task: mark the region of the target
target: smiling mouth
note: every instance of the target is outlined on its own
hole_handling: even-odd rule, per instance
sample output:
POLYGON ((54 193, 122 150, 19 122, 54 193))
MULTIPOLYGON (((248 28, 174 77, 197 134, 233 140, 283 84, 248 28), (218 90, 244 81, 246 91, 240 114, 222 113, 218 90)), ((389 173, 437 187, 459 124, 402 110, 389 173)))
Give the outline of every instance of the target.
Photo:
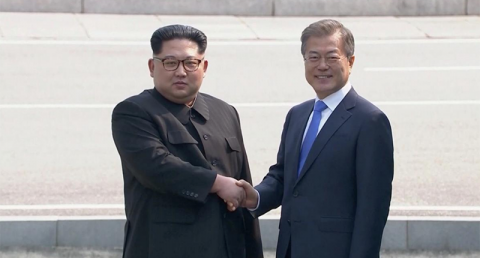
POLYGON ((334 77, 331 75, 317 75, 319 76, 315 76, 315 78, 322 79, 326 79, 334 77))

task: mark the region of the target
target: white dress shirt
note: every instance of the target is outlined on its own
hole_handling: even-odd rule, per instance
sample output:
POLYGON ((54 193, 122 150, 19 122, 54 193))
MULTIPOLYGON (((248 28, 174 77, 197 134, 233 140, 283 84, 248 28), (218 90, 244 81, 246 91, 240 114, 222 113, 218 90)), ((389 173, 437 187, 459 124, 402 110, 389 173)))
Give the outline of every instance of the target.
MULTIPOLYGON (((315 99, 315 103, 318 101, 322 101, 326 104, 327 108, 326 108, 322 111, 321 116, 320 124, 318 130, 317 135, 323 127, 327 120, 339 104, 347 94, 350 90, 352 88, 351 84, 347 81, 346 85, 336 92, 333 93, 328 96, 322 100, 317 97, 315 99)), ((312 111, 309 118, 305 128, 302 140, 302 145, 304 140, 312 118, 313 114, 313 109, 312 111)))

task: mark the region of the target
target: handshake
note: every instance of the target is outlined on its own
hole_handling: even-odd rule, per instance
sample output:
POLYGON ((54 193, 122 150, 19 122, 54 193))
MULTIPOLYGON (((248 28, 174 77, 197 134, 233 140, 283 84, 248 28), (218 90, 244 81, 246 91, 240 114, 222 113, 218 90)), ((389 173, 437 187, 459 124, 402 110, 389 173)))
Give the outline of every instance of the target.
POLYGON ((211 190, 212 193, 215 193, 226 202, 229 211, 235 211, 239 206, 251 209, 257 207, 258 199, 258 195, 256 191, 251 184, 243 180, 238 181, 234 178, 218 175, 211 190))

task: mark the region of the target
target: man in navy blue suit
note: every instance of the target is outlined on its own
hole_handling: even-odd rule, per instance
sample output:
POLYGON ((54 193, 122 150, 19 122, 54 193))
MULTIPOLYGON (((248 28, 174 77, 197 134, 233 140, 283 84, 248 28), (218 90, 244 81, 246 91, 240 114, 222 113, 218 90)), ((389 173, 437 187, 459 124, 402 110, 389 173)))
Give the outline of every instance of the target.
POLYGON ((339 22, 334 20, 321 20, 310 25, 303 31, 301 51, 304 61, 306 79, 316 93, 315 98, 293 107, 286 116, 276 163, 269 170, 262 182, 254 188, 244 180, 236 183, 246 189, 247 197, 241 205, 249 208, 256 217, 260 216, 273 209, 282 205, 277 252, 277 258, 311 258, 315 257, 336 258, 374 258, 379 257, 382 235, 389 211, 391 196, 394 165, 392 132, 389 120, 383 112, 371 103, 357 94, 350 83, 349 78, 355 59, 354 52, 354 39, 352 33, 339 22))

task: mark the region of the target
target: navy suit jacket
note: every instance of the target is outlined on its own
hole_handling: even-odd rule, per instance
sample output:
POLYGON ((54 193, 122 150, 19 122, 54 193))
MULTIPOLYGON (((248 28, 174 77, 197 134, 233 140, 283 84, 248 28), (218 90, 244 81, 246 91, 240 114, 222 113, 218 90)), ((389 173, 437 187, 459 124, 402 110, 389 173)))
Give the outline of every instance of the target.
POLYGON ((314 100, 307 101, 292 108, 287 115, 283 130, 276 164, 270 167, 268 174, 256 188, 260 196, 259 208, 253 214, 259 216, 278 206, 282 205, 279 236, 277 247, 277 258, 284 258, 290 243, 292 258, 372 258, 379 257, 379 253, 383 231, 388 216, 391 196, 394 165, 393 160, 393 141, 389 120, 381 110, 357 94, 352 88, 330 116, 316 138, 298 179, 297 170, 303 134, 310 114, 314 105, 314 100))

